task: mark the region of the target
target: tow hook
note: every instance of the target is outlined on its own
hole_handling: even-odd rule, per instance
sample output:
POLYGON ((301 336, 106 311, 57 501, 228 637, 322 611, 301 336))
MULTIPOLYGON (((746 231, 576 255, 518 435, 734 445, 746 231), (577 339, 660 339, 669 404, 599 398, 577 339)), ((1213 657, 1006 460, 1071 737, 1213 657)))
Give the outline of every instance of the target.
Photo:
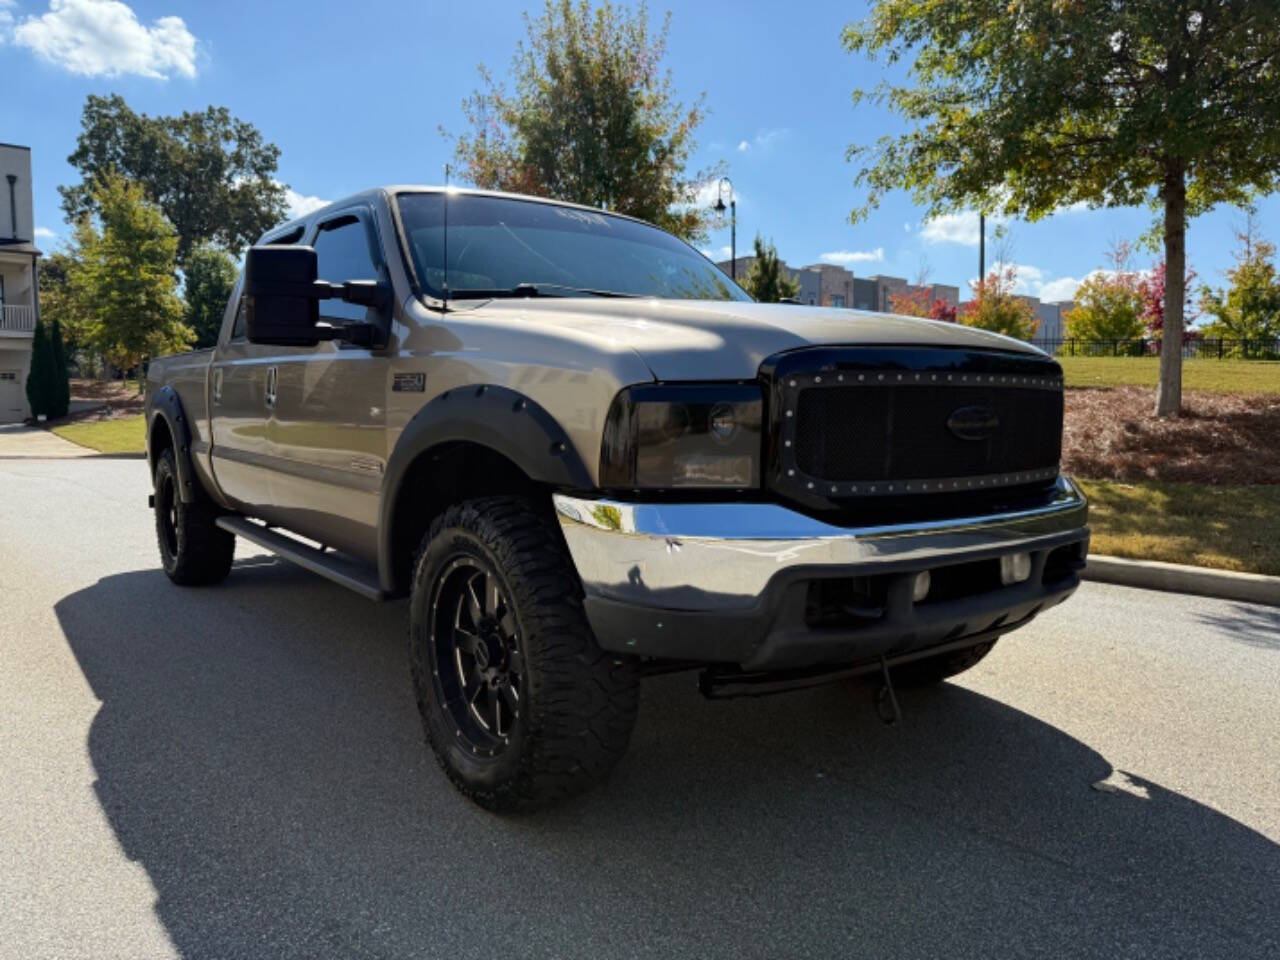
POLYGON ((882 654, 879 659, 881 669, 882 683, 875 696, 875 709, 881 721, 887 726, 895 726, 899 724, 902 718, 901 710, 893 686, 891 676, 886 659, 882 654))

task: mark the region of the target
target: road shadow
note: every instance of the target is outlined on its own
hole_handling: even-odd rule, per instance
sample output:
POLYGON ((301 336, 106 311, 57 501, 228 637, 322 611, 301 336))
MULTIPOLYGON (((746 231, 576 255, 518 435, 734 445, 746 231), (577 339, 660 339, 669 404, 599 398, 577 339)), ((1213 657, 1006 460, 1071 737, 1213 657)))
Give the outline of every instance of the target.
POLYGON ((1238 642, 1263 649, 1280 651, 1280 607, 1268 607, 1255 604, 1233 603, 1225 613, 1207 613, 1199 612, 1193 615, 1207 626, 1238 642))
POLYGON ((632 749, 607 785, 568 806, 507 820, 476 810, 452 790, 424 746, 407 676, 403 603, 377 606, 282 563, 258 560, 237 567, 222 587, 184 591, 151 570, 119 574, 64 598, 55 606, 64 634, 101 705, 87 737, 99 800, 126 854, 146 870, 158 894, 155 908, 182 957, 885 957, 1100 956, 1275 957, 1280 946, 1280 846, 1223 814, 1159 785, 1116 772, 1090 747, 1027 714, 955 685, 903 694, 904 723, 890 730, 877 721, 865 691, 833 687, 762 700, 706 703, 686 675, 649 681, 632 749), (1106 778, 1123 789, 1093 789, 1106 778))

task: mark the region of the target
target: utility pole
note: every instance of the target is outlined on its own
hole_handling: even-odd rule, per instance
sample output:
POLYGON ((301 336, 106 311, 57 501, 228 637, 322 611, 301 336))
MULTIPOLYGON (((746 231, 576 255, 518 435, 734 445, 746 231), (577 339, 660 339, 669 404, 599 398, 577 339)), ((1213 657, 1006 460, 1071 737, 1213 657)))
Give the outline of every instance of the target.
POLYGON ((979 274, 979 283, 985 282, 985 213, 980 212, 979 274))

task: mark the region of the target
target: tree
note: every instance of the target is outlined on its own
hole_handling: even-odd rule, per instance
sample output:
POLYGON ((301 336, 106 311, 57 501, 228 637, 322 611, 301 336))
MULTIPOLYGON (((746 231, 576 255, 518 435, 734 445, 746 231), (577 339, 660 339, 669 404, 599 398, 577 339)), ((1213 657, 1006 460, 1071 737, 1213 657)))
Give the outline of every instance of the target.
POLYGON ((75 231, 81 259, 69 278, 79 304, 77 310, 90 317, 86 329, 88 340, 111 364, 126 371, 139 365, 146 356, 186 349, 196 336, 182 321, 183 305, 176 292, 176 251, 179 238, 158 207, 146 200, 142 187, 111 173, 99 180, 92 199, 102 228, 98 231, 86 216, 75 231))
POLYGON ((61 417, 66 415, 69 409, 70 395, 69 375, 66 357, 66 348, 59 320, 55 315, 49 329, 50 352, 52 359, 52 381, 50 415, 54 417, 61 417))
POLYGON ((185 323, 196 333, 196 348, 213 346, 217 341, 224 315, 238 272, 237 264, 226 252, 209 245, 203 245, 192 251, 184 270, 185 323))
POLYGON ((1075 0, 1025 0, 1009 5, 976 0, 877 0, 868 18, 844 29, 847 50, 885 56, 891 62, 914 56, 909 84, 888 83, 854 95, 883 101, 911 123, 907 132, 850 149, 850 157, 869 161, 856 178, 871 191, 855 217, 864 215, 888 190, 905 187, 930 215, 967 208, 1040 218, 1066 205, 1119 206, 1150 203, 1161 211, 1167 277, 1162 355, 1155 413, 1168 416, 1180 411, 1186 226, 1188 219, 1221 202, 1241 202, 1256 191, 1272 191, 1280 180, 1280 57, 1275 31, 1276 0, 1191 5, 1187 0, 1132 0, 1122 3, 1086 3, 1075 0))
POLYGON ((1280 280, 1274 263, 1276 247, 1259 235, 1251 210, 1244 227, 1236 231, 1238 248, 1235 254, 1235 266, 1225 271, 1230 284, 1227 290, 1213 290, 1207 285, 1202 286, 1200 303, 1204 312, 1213 317, 1213 321, 1203 332, 1210 338, 1275 341, 1280 335, 1280 280))
POLYGON ((1009 265, 992 270, 986 277, 972 282, 973 299, 961 305, 957 315, 958 323, 999 333, 1022 340, 1030 340, 1038 328, 1039 322, 1030 303, 1013 293, 1017 279, 1016 267, 1009 265))
POLYGON ((511 95, 481 67, 481 87, 462 103, 471 132, 456 138, 455 158, 464 176, 479 187, 540 195, 620 212, 647 220, 693 242, 705 236, 710 212, 695 203, 697 188, 719 171, 707 171, 691 179, 684 170, 695 145, 693 134, 705 116, 702 97, 688 108, 674 99, 670 72, 661 70, 670 16, 651 34, 644 4, 631 14, 606 0, 593 10, 587 0, 547 0, 542 14, 535 20, 524 14, 528 39, 519 44, 510 69, 516 91, 511 95))
POLYGON ((1122 241, 1113 245, 1108 254, 1109 269, 1094 271, 1080 284, 1074 296, 1074 307, 1065 316, 1066 333, 1073 338, 1087 340, 1141 340, 1145 330, 1144 312, 1145 308, 1141 276, 1131 268, 1132 246, 1122 241))
POLYGON ((890 312, 901 315, 919 317, 956 323, 957 308, 941 298, 934 298, 930 290, 922 285, 916 285, 890 294, 889 299, 890 312))
MULTIPOLYGON (((1148 332, 1152 335, 1158 337, 1162 336, 1164 321, 1164 311, 1167 264, 1162 260, 1152 268, 1150 277, 1139 282, 1139 291, 1143 302, 1142 319, 1148 332)), ((1184 300, 1183 304, 1184 330, 1183 338, 1184 343, 1196 336, 1196 332, 1186 327, 1197 315, 1191 301, 1193 285, 1197 275, 1193 269, 1188 268, 1184 280, 1184 300)))
POLYGON ((182 266, 193 249, 201 243, 215 242, 236 253, 285 216, 285 186, 274 179, 280 151, 251 124, 232 116, 226 108, 209 106, 202 112, 185 112, 178 116, 150 116, 135 113, 119 95, 89 96, 85 104, 76 148, 67 161, 82 174, 82 183, 59 187, 64 212, 71 223, 98 212, 94 194, 103 177, 114 171, 141 185, 148 200, 157 205, 177 231, 177 263, 182 266))
POLYGON ((32 416, 52 417, 59 414, 55 413, 58 400, 57 369, 50 339, 42 318, 38 318, 33 336, 29 371, 25 385, 25 391, 32 416))
POLYGON ((763 240, 758 233, 754 241, 754 259, 741 285, 757 302, 777 303, 784 299, 794 299, 800 292, 800 283, 784 272, 774 244, 763 240))

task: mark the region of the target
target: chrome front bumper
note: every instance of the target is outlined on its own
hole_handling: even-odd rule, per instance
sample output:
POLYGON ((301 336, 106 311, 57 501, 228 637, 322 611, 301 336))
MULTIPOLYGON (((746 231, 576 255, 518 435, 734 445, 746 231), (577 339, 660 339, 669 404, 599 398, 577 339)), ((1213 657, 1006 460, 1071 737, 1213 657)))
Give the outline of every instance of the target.
MULTIPOLYGON (((1069 478, 1060 478, 1054 498, 1045 505, 1017 512, 939 521, 852 528, 837 527, 773 503, 632 503, 554 495, 555 510, 583 586, 589 615, 604 648, 672 655, 684 649, 684 643, 650 642, 672 623, 703 623, 706 628, 760 628, 751 646, 761 645, 777 614, 779 584, 805 579, 872 576, 938 568, 1018 552, 1039 552, 1037 574, 1043 574, 1045 554, 1059 545, 1088 540, 1087 501, 1069 478), (633 626, 625 623, 628 615, 641 621, 633 626)), ((741 659, 743 647, 730 644, 722 659, 741 659)), ((1010 586, 1009 602, 1037 598, 1010 586)), ((1078 581, 1074 579, 1060 597, 1070 594, 1078 581)), ((897 625, 912 633, 912 622, 897 625)))

